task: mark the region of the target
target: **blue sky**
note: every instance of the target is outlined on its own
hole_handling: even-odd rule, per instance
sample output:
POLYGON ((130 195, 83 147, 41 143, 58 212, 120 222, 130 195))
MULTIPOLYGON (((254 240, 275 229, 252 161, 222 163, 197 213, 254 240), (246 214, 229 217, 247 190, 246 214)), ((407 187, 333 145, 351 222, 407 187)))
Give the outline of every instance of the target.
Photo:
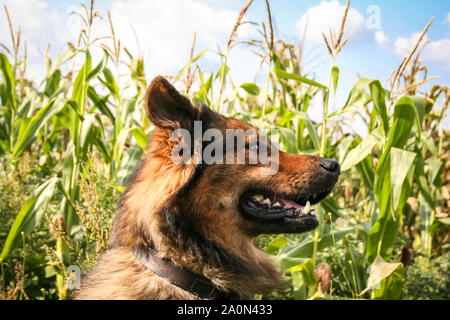
MULTIPOLYGON (((438 80, 431 81, 426 88, 434 84, 450 85, 450 2, 446 0, 425 1, 421 0, 352 0, 347 32, 356 31, 336 61, 341 70, 341 81, 334 107, 338 109, 345 101, 346 95, 359 76, 380 79, 385 85, 392 71, 397 68, 406 52, 412 47, 419 32, 423 29, 432 16, 435 20, 427 35, 431 43, 423 55, 429 76, 439 76, 438 80), (380 28, 367 25, 372 16, 367 10, 372 6, 379 8, 380 28)), ((146 71, 149 79, 159 73, 175 75, 187 61, 193 33, 197 32, 197 52, 205 48, 216 49, 218 44, 223 48, 239 11, 247 0, 113 0, 95 0, 96 9, 106 18, 106 10, 110 10, 122 43, 137 51, 136 42, 129 26, 131 24, 135 27, 144 56, 148 58, 146 71)), ((80 0, 0 0, 0 4, 7 4, 14 23, 21 26, 29 47, 30 61, 30 70, 38 80, 42 69, 42 56, 39 51, 43 51, 45 44, 50 41, 52 54, 62 53, 64 41, 70 39, 75 42, 80 25, 67 13, 78 7, 80 0)), ((338 24, 345 0, 270 0, 277 38, 294 41, 302 37, 302 21, 309 17, 306 45, 307 56, 316 57, 305 70, 312 72, 317 81, 327 83, 329 62, 328 54, 320 38, 321 31, 328 30, 328 24, 338 24)), ((252 54, 248 48, 237 47, 229 54, 233 80, 238 83, 252 81, 259 64, 257 57, 252 54)), ((265 1, 255 0, 245 18, 256 22, 267 21, 265 1)), ((211 52, 204 57, 201 65, 213 69, 218 65, 217 55, 211 52)), ((238 34, 243 38, 256 37, 255 31, 246 26, 238 34)), ((95 26, 99 33, 109 32, 105 18, 95 26)), ((0 43, 9 43, 8 33, 0 34, 0 43)), ((0 17, 0 27, 4 30, 5 19, 3 13, 0 17)), ((444 127, 450 128, 448 116, 444 127)), ((313 117, 321 117, 317 112, 313 117)))

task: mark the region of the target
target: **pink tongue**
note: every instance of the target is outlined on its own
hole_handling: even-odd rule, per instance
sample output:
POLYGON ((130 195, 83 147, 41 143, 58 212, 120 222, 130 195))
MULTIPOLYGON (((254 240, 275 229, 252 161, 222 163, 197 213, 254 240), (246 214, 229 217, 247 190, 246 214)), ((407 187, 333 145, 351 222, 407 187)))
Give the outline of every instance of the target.
POLYGON ((304 207, 293 201, 284 199, 276 198, 275 200, 283 204, 284 207, 290 208, 303 209, 304 207))

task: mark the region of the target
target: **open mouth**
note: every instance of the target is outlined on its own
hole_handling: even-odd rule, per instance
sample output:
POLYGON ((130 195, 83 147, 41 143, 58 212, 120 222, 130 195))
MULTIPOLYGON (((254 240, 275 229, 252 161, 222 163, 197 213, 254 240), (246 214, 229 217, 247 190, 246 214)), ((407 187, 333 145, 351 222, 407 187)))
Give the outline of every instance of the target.
POLYGON ((257 222, 263 223, 268 226, 271 225, 272 232, 276 231, 283 232, 305 232, 313 229, 318 226, 318 221, 316 212, 312 205, 318 203, 330 193, 331 189, 323 192, 304 195, 285 196, 275 195, 265 191, 247 192, 241 197, 240 206, 245 216, 257 222))

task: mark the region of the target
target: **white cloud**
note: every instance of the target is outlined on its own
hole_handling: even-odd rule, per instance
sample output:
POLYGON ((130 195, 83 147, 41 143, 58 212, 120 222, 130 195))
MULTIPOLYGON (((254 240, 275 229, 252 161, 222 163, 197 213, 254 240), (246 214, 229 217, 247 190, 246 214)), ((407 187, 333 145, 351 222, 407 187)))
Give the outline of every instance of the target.
MULTIPOLYGON (((427 60, 436 61, 442 63, 446 69, 450 71, 450 55, 448 54, 450 51, 450 39, 445 38, 440 40, 434 41, 430 41, 425 48, 421 56, 423 60, 427 60)), ((411 51, 416 43, 420 36, 420 32, 416 32, 409 37, 400 37, 395 41, 394 46, 395 53, 400 57, 403 57, 411 51)), ((429 41, 426 35, 423 41, 429 41)))
POLYGON ((380 45, 382 46, 386 46, 390 45, 391 42, 388 36, 385 35, 383 31, 378 31, 374 33, 374 37, 376 42, 380 45))
MULTIPOLYGON (((91 39, 100 36, 110 35, 109 23, 106 16, 106 10, 110 10, 116 35, 120 40, 122 47, 127 47, 134 55, 138 53, 136 41, 130 26, 134 27, 144 56, 147 76, 151 77, 157 74, 176 74, 188 60, 194 34, 197 33, 196 52, 206 48, 216 50, 219 43, 223 51, 238 14, 237 10, 217 9, 212 1, 194 0, 163 1, 155 0, 117 0, 101 4, 95 8, 103 15, 103 20, 96 20, 93 26, 91 39)), ((72 11, 81 11, 80 6, 68 3, 64 11, 58 11, 42 0, 0 0, 0 5, 7 4, 15 28, 20 25, 22 32, 22 39, 26 39, 30 59, 28 68, 35 74, 43 74, 45 67, 42 56, 38 53, 37 46, 42 53, 49 42, 52 46, 51 56, 55 57, 57 53, 62 53, 66 41, 76 42, 80 31, 83 26, 78 16, 68 14, 72 11)), ((0 42, 10 47, 10 38, 7 23, 1 11, 0 27, 4 32, 0 32, 0 42)), ((241 25, 238 31, 239 36, 244 37, 254 34, 249 25, 241 25)), ((219 56, 211 52, 205 55, 206 63, 215 64, 219 61, 219 56)), ((236 48, 232 50, 237 56, 241 56, 240 49, 236 48)), ((105 39, 99 42, 111 44, 111 40, 105 39)), ((94 51, 94 61, 98 60, 98 52, 94 51)), ((251 57, 243 58, 251 64, 251 57)))
POLYGON ((67 38, 67 33, 65 29, 60 27, 64 25, 62 17, 57 10, 49 8, 46 2, 39 0, 0 0, 1 9, 0 14, 0 42, 9 48, 12 48, 11 39, 7 20, 3 9, 3 5, 7 6, 13 27, 15 32, 20 26, 21 34, 21 40, 20 47, 21 53, 23 53, 25 40, 27 46, 28 66, 28 70, 32 70, 31 76, 35 78, 40 79, 39 75, 43 73, 45 68, 44 60, 41 53, 44 52, 45 48, 49 42, 52 46, 50 51, 54 53, 61 49, 63 43, 63 39, 67 38))
POLYGON ((410 52, 413 47, 419 38, 421 33, 420 32, 416 32, 409 37, 398 37, 394 44, 394 48, 395 52, 398 56, 403 57, 410 52))
POLYGON ((446 38, 448 39, 444 39, 437 41, 433 41, 429 44, 425 50, 424 55, 425 59, 433 60, 443 62, 448 70, 450 70, 450 54, 449 56, 450 48, 450 39, 446 38))
MULTIPOLYGON (((340 29, 343 14, 346 7, 335 0, 329 2, 325 1, 318 5, 309 8, 301 18, 297 21, 296 26, 297 30, 303 35, 306 27, 306 38, 318 42, 323 42, 322 32, 328 37, 330 27, 336 30, 340 29)), ((358 33, 367 30, 364 18, 358 10, 350 8, 348 14, 345 30, 345 34, 347 35, 353 32, 358 33)))
MULTIPOLYGON (((216 49, 216 45, 220 44, 223 50, 239 12, 227 10, 218 10, 209 5, 196 0, 163 1, 155 0, 121 0, 113 2, 109 5, 115 30, 123 46, 127 47, 132 52, 137 52, 137 46, 130 25, 134 27, 145 58, 149 73, 153 75, 160 73, 165 74, 177 72, 188 60, 194 34, 197 32, 196 53, 205 48, 216 49)), ((97 26, 97 32, 104 34, 109 34, 109 25, 103 20, 101 25, 97 26)), ((245 25, 238 30, 241 36, 249 33, 249 28, 245 25)))
MULTIPOLYGON (((19 26, 21 30, 21 39, 26 40, 28 45, 44 48, 47 42, 53 42, 60 34, 60 30, 54 26, 60 24, 60 18, 57 11, 48 9, 46 2, 38 0, 0 0, 0 6, 6 5, 15 31, 16 31, 19 26), (48 31, 52 29, 52 33, 48 31)), ((3 8, 2 9, 0 15, 0 27, 2 31, 0 34, 0 42, 10 47, 11 42, 9 29, 6 17, 3 8)), ((33 50, 31 54, 35 53, 33 50)))

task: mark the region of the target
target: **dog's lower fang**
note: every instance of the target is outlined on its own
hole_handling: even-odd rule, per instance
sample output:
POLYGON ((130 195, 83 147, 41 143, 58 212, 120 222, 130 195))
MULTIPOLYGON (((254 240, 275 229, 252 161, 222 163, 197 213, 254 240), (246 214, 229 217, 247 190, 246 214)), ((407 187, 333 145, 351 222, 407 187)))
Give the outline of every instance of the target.
POLYGON ((302 213, 308 214, 311 210, 311 205, 309 201, 307 201, 307 203, 305 207, 303 208, 302 213))

